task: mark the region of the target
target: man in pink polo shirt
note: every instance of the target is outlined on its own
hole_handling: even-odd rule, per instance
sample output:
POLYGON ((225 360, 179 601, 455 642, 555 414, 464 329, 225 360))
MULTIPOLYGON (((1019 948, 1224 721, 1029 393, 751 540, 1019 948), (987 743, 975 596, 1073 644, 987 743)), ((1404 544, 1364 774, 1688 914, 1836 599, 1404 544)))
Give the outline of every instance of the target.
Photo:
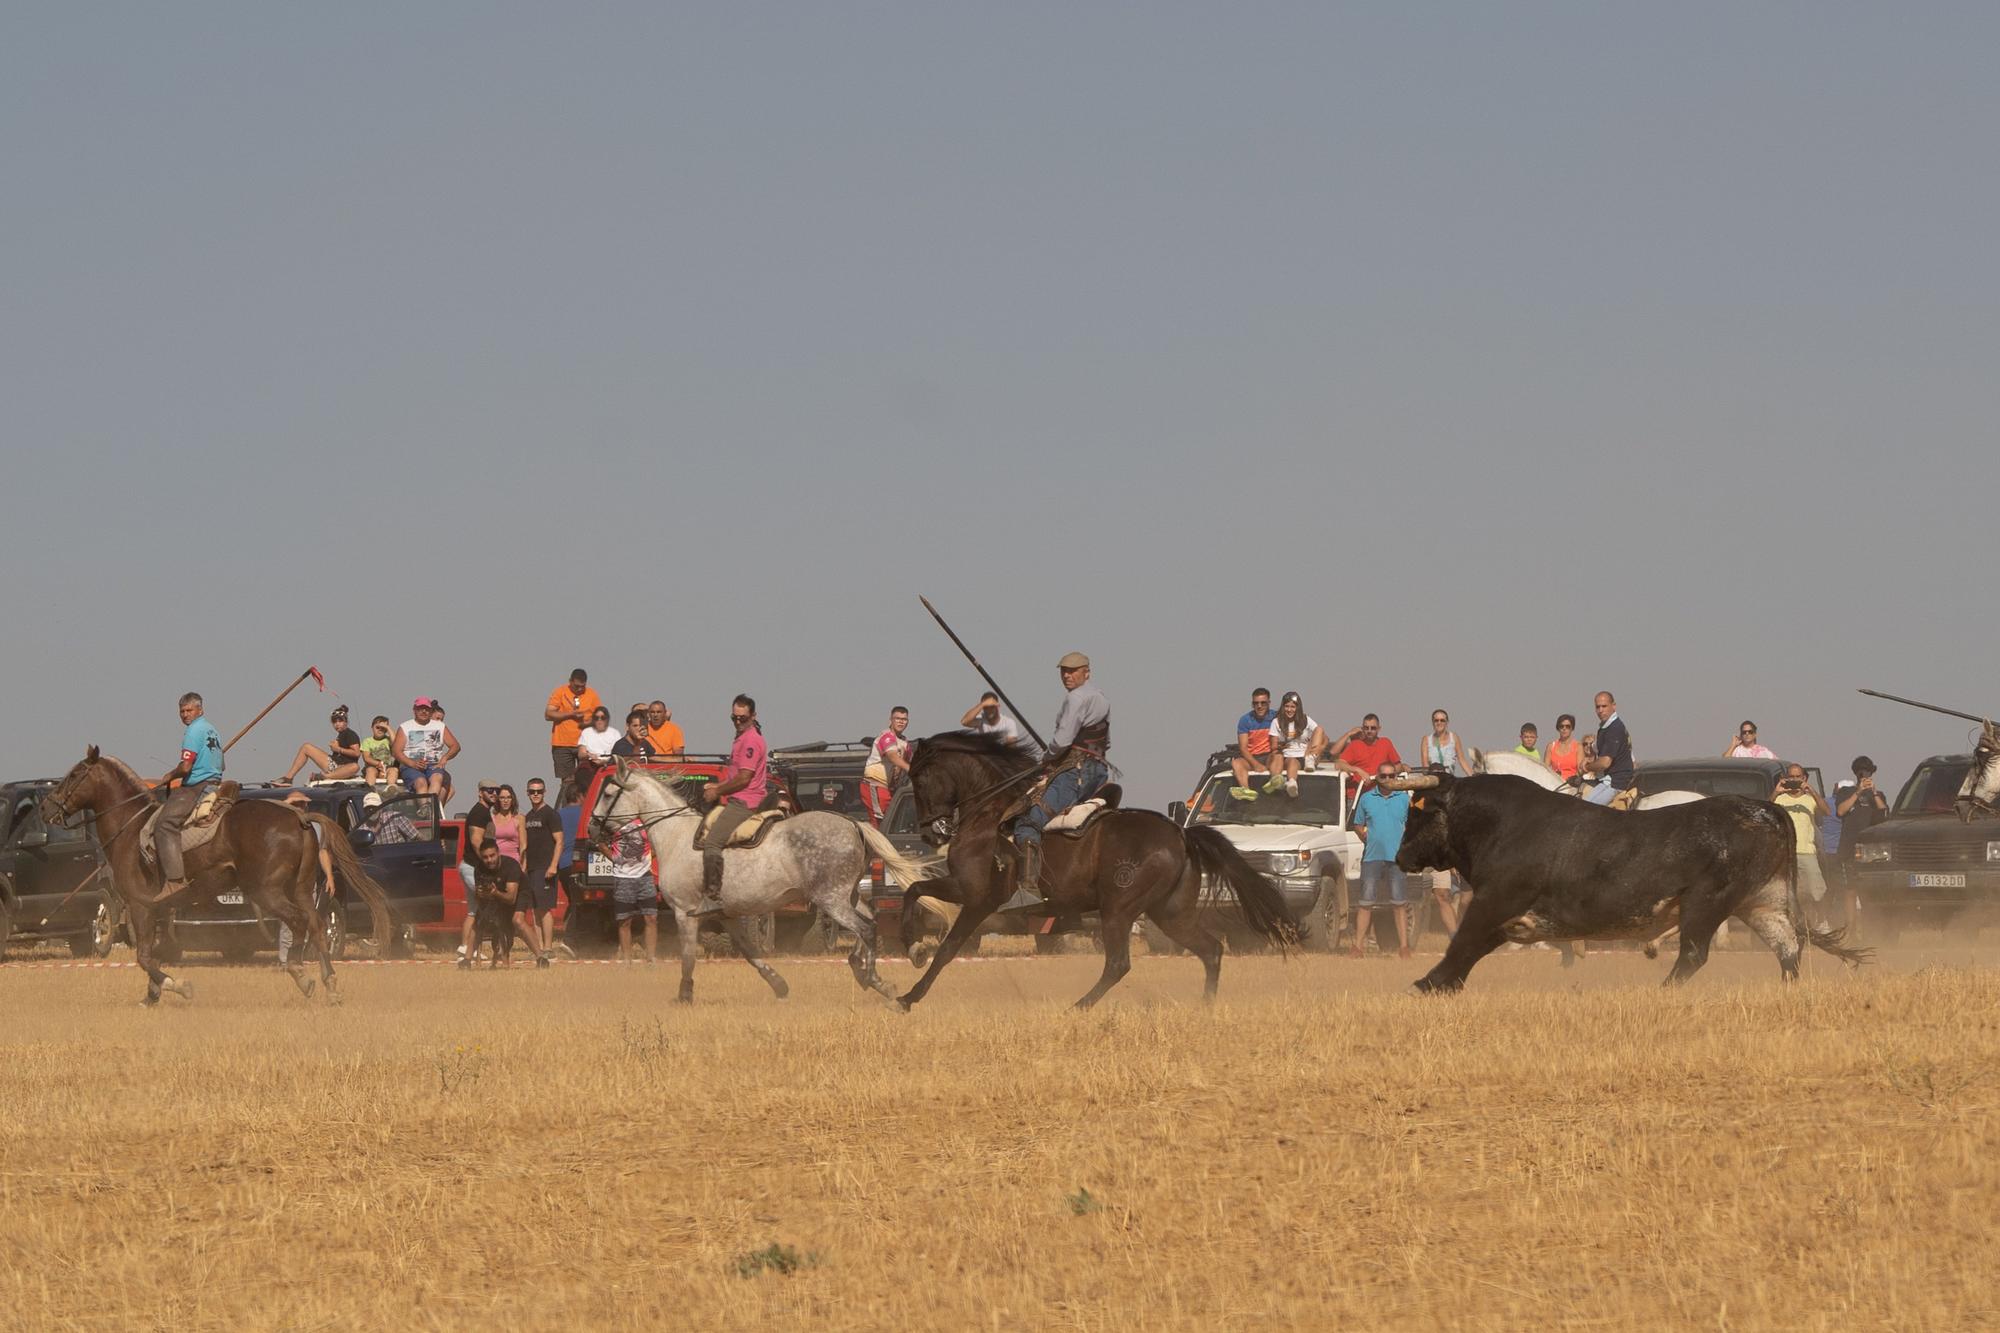
POLYGON ((724 910, 722 902, 723 850, 734 831, 763 803, 769 791, 768 748, 756 719, 754 699, 740 693, 732 703, 731 715, 736 734, 723 780, 703 788, 703 800, 722 806, 702 840, 705 905, 696 915, 711 915, 724 910))

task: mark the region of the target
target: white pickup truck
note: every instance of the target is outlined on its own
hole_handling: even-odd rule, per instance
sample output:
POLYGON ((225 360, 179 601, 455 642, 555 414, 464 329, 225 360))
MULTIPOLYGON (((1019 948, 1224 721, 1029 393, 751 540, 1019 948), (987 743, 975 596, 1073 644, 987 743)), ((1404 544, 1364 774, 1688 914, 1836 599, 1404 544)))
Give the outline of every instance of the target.
MULTIPOLYGON (((1184 826, 1207 825, 1217 829, 1277 887, 1305 929, 1307 948, 1332 952, 1348 927, 1349 903, 1357 899, 1363 841, 1346 823, 1348 776, 1323 769, 1299 774, 1297 797, 1281 791, 1244 801, 1230 794, 1235 781, 1226 762, 1212 763, 1191 802, 1170 806, 1170 817, 1184 826)), ((1230 922, 1235 912, 1232 893, 1222 884, 1204 884, 1203 895, 1234 945, 1240 941, 1230 922)), ((1149 922, 1142 927, 1150 948, 1167 951, 1172 943, 1149 922)))

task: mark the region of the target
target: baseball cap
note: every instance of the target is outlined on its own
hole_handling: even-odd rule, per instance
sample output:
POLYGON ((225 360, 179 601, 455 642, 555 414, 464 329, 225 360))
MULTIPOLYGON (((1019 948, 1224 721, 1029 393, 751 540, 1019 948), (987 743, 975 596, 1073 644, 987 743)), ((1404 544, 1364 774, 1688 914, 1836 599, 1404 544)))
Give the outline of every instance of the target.
POLYGON ((371 809, 380 807, 384 800, 379 792, 370 792, 363 798, 362 805, 364 809, 371 809))
POLYGON ((306 792, 295 790, 288 793, 282 798, 282 802, 291 805, 303 806, 309 804, 310 799, 306 792))
POLYGON ((428 708, 434 704, 434 700, 428 696, 419 696, 414 699, 412 707, 413 709, 421 707, 428 708))
POLYGON ((477 782, 477 789, 492 789, 496 790, 503 785, 499 780, 482 778, 477 782))
POLYGON ((1059 667, 1066 670, 1088 668, 1090 664, 1087 656, 1079 652, 1072 652, 1063 656, 1058 663, 1059 667))

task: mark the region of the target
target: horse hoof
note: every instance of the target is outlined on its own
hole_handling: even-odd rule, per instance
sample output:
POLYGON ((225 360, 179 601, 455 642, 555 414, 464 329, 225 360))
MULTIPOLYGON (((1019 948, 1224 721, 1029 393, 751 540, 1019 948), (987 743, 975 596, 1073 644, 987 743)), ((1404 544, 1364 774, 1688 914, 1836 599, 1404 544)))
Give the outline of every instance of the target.
POLYGON ((789 995, 789 986, 783 979, 775 976, 771 979, 771 988, 775 998, 781 1001, 786 1000, 789 995))
POLYGON ((313 997, 318 984, 312 979, 304 979, 299 982, 302 997, 309 1000, 313 997))
POLYGON ((329 984, 325 993, 325 1003, 330 1007, 339 1007, 343 1002, 343 997, 339 991, 329 984))
POLYGON ((912 1003, 908 996, 901 996, 895 998, 894 1002, 899 1013, 909 1013, 912 1007, 912 1003))
POLYGON ((163 990, 181 996, 184 1000, 191 1001, 194 997, 194 990, 191 982, 168 978, 163 984, 163 990))

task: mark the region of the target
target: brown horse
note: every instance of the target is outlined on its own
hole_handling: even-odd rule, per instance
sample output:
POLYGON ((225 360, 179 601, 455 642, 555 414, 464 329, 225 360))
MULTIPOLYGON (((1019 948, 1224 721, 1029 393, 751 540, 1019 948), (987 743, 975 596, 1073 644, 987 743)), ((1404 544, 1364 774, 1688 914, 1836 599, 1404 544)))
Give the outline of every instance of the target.
MULTIPOLYGON (((325 937, 325 923, 314 902, 320 844, 307 826, 317 823, 341 890, 359 895, 371 908, 377 952, 386 946, 391 919, 384 892, 359 864, 342 829, 322 815, 302 816, 279 802, 252 800, 231 806, 211 842, 186 854, 192 893, 213 894, 239 888, 263 915, 288 926, 299 946, 287 969, 303 995, 311 997, 315 986, 296 959, 310 945, 318 954, 327 1003, 340 1002, 325 937)), ((147 1006, 157 1004, 164 991, 192 999, 191 984, 168 976, 155 962, 156 939, 172 905, 153 901, 162 883, 156 868, 145 865, 139 833, 158 801, 131 767, 93 747, 44 798, 40 812, 47 823, 66 823, 80 813, 94 814, 99 841, 109 860, 113 886, 121 897, 139 964, 148 976, 147 1006)))
MULTIPOLYGON (((1043 856, 1050 910, 1056 914, 1099 913, 1106 962, 1099 981, 1075 1006, 1088 1009, 1130 971, 1130 931, 1140 915, 1149 916, 1168 936, 1200 958, 1206 971, 1204 999, 1212 1000, 1218 988, 1222 945, 1198 920, 1204 874, 1233 889, 1247 926, 1283 949, 1298 943, 1298 930, 1280 894, 1214 828, 1180 828, 1160 814, 1139 810, 1113 810, 1094 819, 1079 836, 1048 835, 1043 856)), ((918 983, 898 1001, 905 1010, 924 997, 940 971, 1009 895, 1012 848, 1002 846, 999 823, 1006 808, 1024 792, 1039 764, 1034 755, 996 735, 952 731, 921 740, 912 759, 910 780, 925 838, 935 847, 949 842, 945 878, 923 881, 923 892, 963 906, 918 983)))

